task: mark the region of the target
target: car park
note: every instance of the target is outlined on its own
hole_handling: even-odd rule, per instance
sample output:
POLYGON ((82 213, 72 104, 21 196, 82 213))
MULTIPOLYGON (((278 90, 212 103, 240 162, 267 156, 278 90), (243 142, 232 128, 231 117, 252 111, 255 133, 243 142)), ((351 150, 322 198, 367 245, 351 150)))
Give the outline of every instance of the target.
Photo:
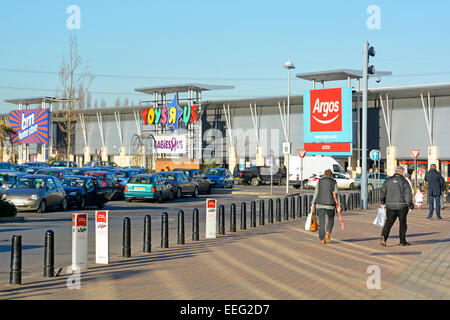
MULTIPOLYGON (((339 189, 345 189, 354 190, 355 188, 355 180, 345 175, 338 173, 333 173, 333 177, 336 181, 339 189)), ((323 174, 318 175, 314 174, 313 176, 309 178, 307 184, 306 182, 306 187, 309 188, 314 188, 316 187, 318 182, 323 176, 323 174)))
POLYGON ((61 182, 67 195, 68 205, 70 207, 75 206, 79 209, 83 209, 87 206, 95 206, 99 209, 103 209, 105 204, 111 199, 113 191, 113 187, 102 187, 100 182, 95 177, 87 176, 65 176, 61 182))
MULTIPOLYGON (((56 160, 50 164, 50 167, 67 167, 67 161, 61 160, 56 160)), ((71 161, 69 161, 69 167, 77 167, 77 164, 75 162, 71 161)))
POLYGON ((24 175, 17 180, 2 196, 3 200, 8 201, 14 204, 18 211, 36 211, 40 213, 46 212, 48 208, 57 206, 62 210, 66 210, 68 204, 65 191, 59 180, 53 176, 45 175, 24 175))
POLYGON ((70 168, 54 167, 50 167, 48 168, 41 168, 34 172, 34 174, 49 175, 53 176, 59 179, 61 179, 68 175, 73 175, 72 169, 70 168))
POLYGON ((163 181, 171 186, 171 189, 174 194, 176 198, 180 198, 184 195, 191 195, 197 197, 199 192, 198 183, 194 180, 189 180, 187 176, 182 172, 163 171, 165 172, 160 172, 154 175, 163 176, 163 181))
POLYGON ((209 179, 210 179, 212 187, 231 188, 233 187, 233 177, 229 171, 228 169, 222 168, 211 168, 207 170, 206 174, 209 179))
POLYGON ((182 172, 187 176, 189 180, 193 180, 197 182, 199 190, 199 193, 210 194, 212 186, 211 182, 205 173, 204 173, 199 169, 188 169, 179 168, 172 170, 175 172, 182 172))
POLYGON ((125 187, 124 195, 127 202, 131 202, 133 200, 153 200, 160 203, 167 199, 172 200, 174 196, 172 185, 168 184, 163 176, 158 174, 151 175, 145 174, 139 174, 130 178, 128 182, 125 187))
POLYGON ((274 184, 284 185, 286 182, 286 171, 280 168, 277 169, 269 167, 263 166, 256 166, 243 171, 242 172, 241 179, 244 183, 249 184, 256 186, 260 184, 270 184, 272 180, 274 184))
MULTIPOLYGON (((369 191, 374 189, 381 188, 383 184, 388 178, 386 174, 378 172, 369 172, 367 173, 368 179, 367 178, 368 189, 369 191)), ((361 174, 358 174, 355 179, 355 188, 360 189, 361 187, 361 174)))

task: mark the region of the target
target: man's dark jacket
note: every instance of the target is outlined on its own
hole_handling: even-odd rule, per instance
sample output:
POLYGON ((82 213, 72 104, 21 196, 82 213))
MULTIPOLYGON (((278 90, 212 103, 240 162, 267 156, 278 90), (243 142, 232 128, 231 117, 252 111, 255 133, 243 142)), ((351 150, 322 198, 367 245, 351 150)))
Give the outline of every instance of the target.
POLYGON ((431 196, 439 196, 441 195, 443 190, 445 190, 445 182, 443 178, 440 173, 437 172, 436 169, 429 169, 431 170, 427 172, 425 176, 425 181, 429 182, 428 183, 428 195, 431 196))
POLYGON ((383 183, 381 190, 381 204, 385 204, 386 209, 395 210, 399 210, 406 207, 413 209, 414 207, 412 200, 412 191, 410 186, 404 175, 396 174, 388 179, 383 183))

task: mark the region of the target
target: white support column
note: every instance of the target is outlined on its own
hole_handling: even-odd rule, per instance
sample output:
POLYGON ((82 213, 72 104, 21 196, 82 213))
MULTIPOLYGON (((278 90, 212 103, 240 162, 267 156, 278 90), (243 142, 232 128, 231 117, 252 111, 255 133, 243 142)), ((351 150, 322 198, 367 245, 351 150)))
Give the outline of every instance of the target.
POLYGON ((124 145, 123 138, 123 134, 121 124, 120 112, 115 112, 114 114, 115 116, 116 124, 119 136, 120 143, 119 156, 119 166, 126 166, 126 148, 124 145))
POLYGON ((421 92, 421 99, 426 123, 427 127, 428 135, 430 144, 428 148, 428 169, 430 169, 431 164, 435 164, 439 171, 440 166, 439 161, 439 147, 434 144, 434 137, 433 133, 434 129, 434 124, 433 119, 431 99, 430 93, 428 91, 427 96, 427 104, 425 104, 423 95, 421 92))
POLYGON ((258 116, 256 104, 253 106, 250 102, 250 108, 252 119, 253 124, 257 141, 256 156, 256 165, 259 166, 264 166, 264 162, 263 149, 260 143, 259 126, 258 120, 258 116))
POLYGON ((226 109, 225 103, 223 106, 225 119, 226 121, 227 126, 229 135, 230 144, 228 156, 228 166, 229 170, 233 173, 235 168, 236 168, 237 162, 237 152, 234 140, 234 138, 232 126, 230 109, 230 105, 228 104, 226 109))
POLYGON ((97 119, 98 121, 101 138, 102 143, 101 154, 101 160, 104 161, 108 161, 108 149, 105 143, 105 139, 103 127, 103 122, 101 113, 98 112, 97 115, 97 119))
POLYGON ((382 109, 383 117, 385 125, 387 137, 388 137, 388 146, 386 152, 386 175, 390 176, 394 175, 395 169, 397 166, 397 150, 396 146, 393 146, 391 138, 392 134, 392 128, 391 109, 389 106, 389 97, 386 93, 386 107, 384 106, 383 99, 381 95, 379 96, 382 109))

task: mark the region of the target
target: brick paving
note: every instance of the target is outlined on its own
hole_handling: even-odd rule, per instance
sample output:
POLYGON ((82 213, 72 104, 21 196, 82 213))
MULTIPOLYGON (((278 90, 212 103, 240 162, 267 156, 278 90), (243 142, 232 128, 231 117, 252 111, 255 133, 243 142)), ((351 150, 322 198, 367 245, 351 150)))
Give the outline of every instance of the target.
POLYGON ((376 215, 376 206, 367 211, 344 212, 346 230, 342 232, 337 218, 332 235, 333 243, 325 245, 320 244, 317 233, 304 231, 305 217, 227 234, 216 239, 202 239, 198 242, 187 241, 186 245, 171 245, 169 249, 153 248, 150 254, 137 253, 131 258, 116 258, 108 265, 90 265, 88 270, 81 273, 81 289, 69 290, 66 285, 69 275, 65 274, 49 280, 41 277, 28 278, 21 286, 5 285, 0 286, 0 299, 112 299, 116 300, 135 299, 169 300, 178 299, 270 300, 297 299, 450 299, 450 218, 450 210, 442 210, 443 220, 425 220, 427 210, 414 211, 409 214, 407 240, 413 244, 409 247, 398 247, 398 222, 393 226, 387 247, 380 247, 378 238, 382 229, 371 224, 376 215), (368 266, 379 266, 381 273, 381 289, 367 289, 368 266))

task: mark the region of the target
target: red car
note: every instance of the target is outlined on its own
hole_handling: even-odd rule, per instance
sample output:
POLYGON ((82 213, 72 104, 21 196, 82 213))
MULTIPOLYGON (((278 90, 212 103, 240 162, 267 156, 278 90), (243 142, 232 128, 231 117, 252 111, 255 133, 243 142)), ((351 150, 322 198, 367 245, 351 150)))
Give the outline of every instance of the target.
POLYGON ((124 186, 122 182, 116 178, 113 172, 105 171, 98 171, 92 170, 94 171, 87 171, 83 173, 83 175, 92 176, 96 177, 99 180, 103 187, 111 186, 115 186, 114 194, 112 198, 112 200, 124 199, 124 186))

